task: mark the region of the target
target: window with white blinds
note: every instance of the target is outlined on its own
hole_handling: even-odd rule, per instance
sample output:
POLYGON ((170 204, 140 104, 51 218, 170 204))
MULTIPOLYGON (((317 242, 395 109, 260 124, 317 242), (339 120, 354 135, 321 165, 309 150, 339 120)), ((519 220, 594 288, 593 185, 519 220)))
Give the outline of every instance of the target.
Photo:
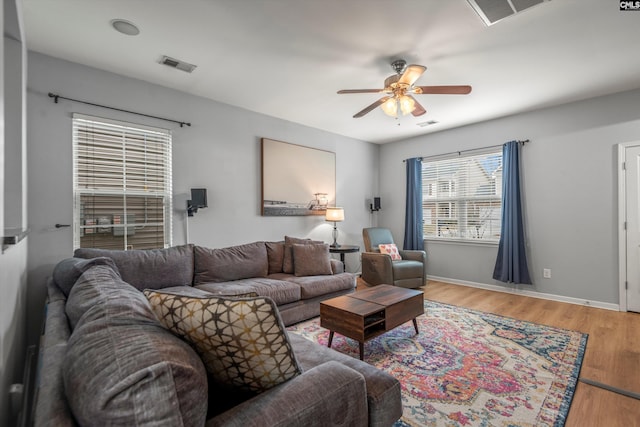
POLYGON ((480 154, 466 155, 435 160, 422 160, 422 170, 423 230, 425 239, 498 242, 500 237, 501 225, 502 168, 502 151, 500 147, 480 154))
POLYGON ((171 147, 172 141, 170 131, 76 114, 73 119, 74 248, 135 249, 163 248, 171 245, 172 195, 171 147))

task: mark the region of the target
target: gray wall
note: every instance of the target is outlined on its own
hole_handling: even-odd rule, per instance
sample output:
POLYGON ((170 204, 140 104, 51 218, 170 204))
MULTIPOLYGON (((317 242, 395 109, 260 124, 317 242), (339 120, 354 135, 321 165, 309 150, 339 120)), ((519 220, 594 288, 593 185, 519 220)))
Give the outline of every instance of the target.
MULTIPOLYGON (((15 0, 5 0, 0 8, 0 27, 3 31, 3 43, 0 43, 0 227, 1 235, 13 235, 26 227, 26 160, 24 154, 26 150, 24 106, 23 100, 25 91, 26 71, 23 61, 26 52, 22 43, 23 37, 20 15, 15 0)), ((3 247, 0 253, 0 285, 2 289, 0 300, 0 426, 14 425, 16 420, 10 415, 9 404, 9 389, 11 384, 21 382, 25 355, 27 277, 27 252, 28 242, 26 238, 17 244, 3 247)))
MULTIPOLYGON (((337 203, 345 208, 346 220, 339 225, 341 243, 361 244, 361 228, 372 221, 364 200, 377 194, 379 146, 287 122, 184 93, 29 51, 28 105, 30 210, 29 221, 32 229, 29 248, 29 304, 37 311, 44 297, 45 280, 57 262, 72 255, 72 230, 68 228, 55 229, 55 223, 71 224, 72 218, 72 152, 71 117, 74 112, 173 129, 173 170, 174 204, 173 244, 186 243, 186 202, 190 188, 208 188, 208 208, 202 210, 188 220, 189 242, 211 247, 221 247, 261 240, 281 240, 286 235, 315 238, 331 242, 331 225, 321 217, 261 217, 260 211, 261 172, 260 161, 260 138, 264 137, 336 152, 337 203), (57 105, 47 95, 50 91, 63 96, 169 118, 192 122, 192 126, 183 128, 166 122, 62 100, 57 105)), ((359 257, 347 256, 348 271, 356 271, 359 267, 359 257)), ((37 329, 37 324, 29 324, 29 330, 37 329)))
MULTIPOLYGON (((402 241, 404 233, 404 205, 405 173, 403 159, 419 156, 427 156, 500 144, 512 140, 532 140, 522 148, 522 173, 529 266, 534 286, 519 285, 521 289, 599 302, 618 304, 617 195, 616 144, 640 140, 640 91, 633 91, 559 106, 432 134, 382 146, 380 157, 380 172, 381 194, 387 208, 380 212, 380 224, 391 228, 397 240, 402 241), (542 268, 551 268, 551 279, 542 279, 542 268)), ((498 246, 428 242, 426 246, 429 262, 428 275, 480 284, 508 286, 491 278, 498 246)))

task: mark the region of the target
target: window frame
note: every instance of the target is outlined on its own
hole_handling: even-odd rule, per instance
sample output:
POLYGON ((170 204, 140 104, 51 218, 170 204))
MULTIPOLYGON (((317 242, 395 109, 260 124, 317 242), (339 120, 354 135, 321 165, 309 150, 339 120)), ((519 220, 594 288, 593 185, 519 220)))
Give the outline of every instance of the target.
MULTIPOLYGON (((112 208, 111 222, 105 225, 102 230, 116 237, 123 236, 122 245, 109 245, 109 249, 137 249, 164 248, 172 246, 173 212, 172 155, 172 135, 170 130, 133 123, 74 113, 72 117, 73 213, 73 249, 96 246, 82 246, 81 238, 87 229, 91 229, 96 234, 101 228, 95 216, 95 225, 84 224, 83 211, 86 198, 94 197, 98 200, 106 200, 117 205, 113 200, 122 199, 122 206, 112 208), (136 230, 141 227, 155 227, 155 242, 136 247, 129 244, 136 230), (82 139, 88 140, 89 130, 93 130, 94 135, 98 135, 95 141, 101 143, 101 157, 88 158, 87 154, 90 144, 82 139), (141 222, 137 216, 132 224, 127 222, 132 215, 128 210, 128 201, 133 212, 134 200, 138 203, 143 203, 145 213, 141 222), (155 203, 154 218, 147 218, 147 206, 149 202, 155 203), (103 168, 84 173, 89 164, 94 169, 96 165, 103 168), (142 150, 143 156, 135 152, 142 150), (155 149, 153 155, 147 153, 155 149), (162 239, 162 245, 157 244, 162 239), (114 154, 107 154, 110 150, 114 154), (108 180, 103 177, 109 175, 108 180), (99 184, 92 183, 92 179, 99 184), (116 235, 118 229, 122 230, 116 235)), ((93 209, 98 209, 94 203, 93 209)), ((149 235, 154 235, 152 230, 149 235)))
POLYGON ((502 145, 464 152, 458 152, 447 155, 423 158, 421 167, 422 181, 423 239, 431 242, 494 245, 499 245, 502 210, 502 145), (480 179, 471 180, 470 188, 482 194, 457 194, 465 191, 464 183, 457 182, 455 178, 463 165, 467 165, 475 161, 476 166, 487 178, 484 189, 480 192, 480 179), (481 209, 484 204, 484 217, 480 209, 477 217, 466 214, 470 208, 481 209), (488 170, 478 161, 497 162, 492 170, 488 170), (453 234, 449 236, 443 235, 444 230, 453 230, 453 234), (447 194, 443 196, 439 194, 441 189, 446 189, 447 194), (480 237, 473 237, 475 227, 476 236, 481 233, 480 237), (445 210, 449 215, 442 216, 445 210), (439 169, 449 170, 441 173, 439 169), (448 224, 452 228, 445 228, 448 224))

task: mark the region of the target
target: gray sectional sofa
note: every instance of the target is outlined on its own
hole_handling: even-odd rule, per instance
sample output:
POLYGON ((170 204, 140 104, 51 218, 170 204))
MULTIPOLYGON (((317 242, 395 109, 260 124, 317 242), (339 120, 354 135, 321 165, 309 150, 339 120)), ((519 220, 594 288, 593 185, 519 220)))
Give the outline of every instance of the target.
POLYGON ((212 249, 196 245, 177 246, 163 252, 151 251, 118 251, 99 249, 77 249, 73 257, 85 259, 106 256, 112 258, 120 269, 124 280, 140 289, 154 289, 172 286, 190 286, 216 294, 232 296, 252 292, 272 298, 277 305, 285 325, 293 324, 319 315, 319 301, 355 291, 356 275, 345 273, 342 262, 322 255, 320 247, 322 242, 285 236, 285 240, 277 242, 256 242, 219 249, 212 249), (303 253, 305 249, 318 249, 316 254, 303 253), (145 269, 132 269, 133 264, 144 265, 145 269), (307 256, 299 256, 294 264, 294 251, 307 256), (147 269, 152 269, 157 273, 152 276, 146 273, 147 269))
POLYGON ((208 299, 219 297, 241 299, 257 296, 273 305, 277 323, 283 327, 318 315, 320 300, 355 291, 355 277, 343 271, 342 262, 329 258, 326 246, 306 240, 286 238, 284 242, 258 242, 221 249, 213 249, 190 245, 157 250, 114 251, 95 249, 80 249, 57 265, 49 281, 45 325, 41 342, 34 414, 36 426, 118 425, 163 426, 318 426, 322 425, 391 426, 402 414, 400 383, 393 377, 366 363, 321 346, 296 335, 283 332, 298 370, 295 376, 271 388, 258 392, 221 385, 212 376, 200 353, 159 321, 142 290, 161 292, 171 295, 208 299))

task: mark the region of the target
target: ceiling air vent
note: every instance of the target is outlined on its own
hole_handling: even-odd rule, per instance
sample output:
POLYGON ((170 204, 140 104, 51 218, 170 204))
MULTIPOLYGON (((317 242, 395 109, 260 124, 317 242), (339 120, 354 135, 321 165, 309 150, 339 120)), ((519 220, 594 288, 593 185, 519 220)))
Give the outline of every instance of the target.
POLYGON ((551 0, 467 0, 471 7, 475 10, 486 25, 489 26, 507 17, 512 16, 534 6, 551 0))
POLYGON ((192 64, 187 63, 183 61, 172 58, 167 56, 163 56, 160 63, 189 73, 193 72, 197 66, 192 64))

